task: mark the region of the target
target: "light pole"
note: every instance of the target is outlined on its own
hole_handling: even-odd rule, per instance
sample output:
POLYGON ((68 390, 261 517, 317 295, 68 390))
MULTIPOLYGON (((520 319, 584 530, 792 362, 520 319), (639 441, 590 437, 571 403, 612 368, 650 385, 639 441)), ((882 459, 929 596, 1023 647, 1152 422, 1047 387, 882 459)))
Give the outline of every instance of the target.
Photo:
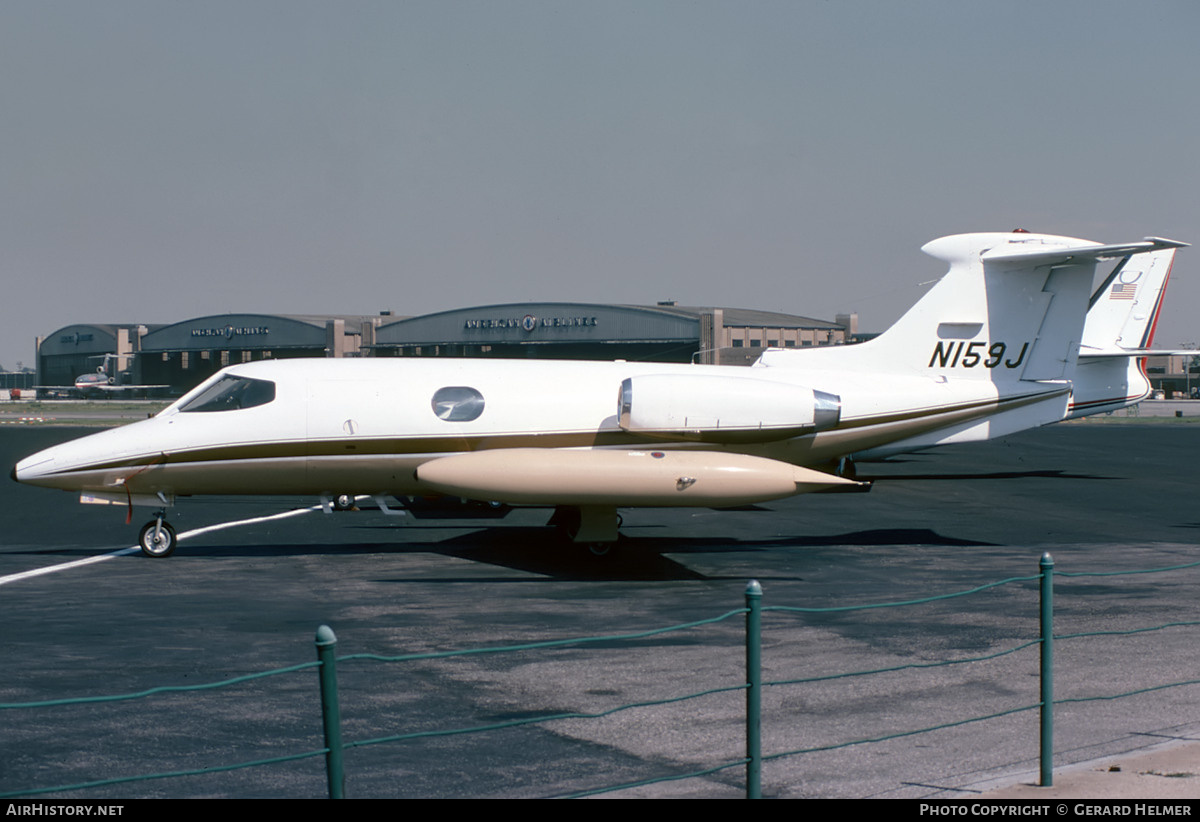
MULTIPOLYGON (((1190 375, 1191 367, 1200 363, 1200 357, 1193 355, 1183 356, 1183 368, 1185 376, 1185 398, 1192 399, 1192 394, 1190 384, 1190 375)), ((1195 350, 1197 346, 1196 342, 1183 343, 1183 349, 1188 350, 1195 350)))

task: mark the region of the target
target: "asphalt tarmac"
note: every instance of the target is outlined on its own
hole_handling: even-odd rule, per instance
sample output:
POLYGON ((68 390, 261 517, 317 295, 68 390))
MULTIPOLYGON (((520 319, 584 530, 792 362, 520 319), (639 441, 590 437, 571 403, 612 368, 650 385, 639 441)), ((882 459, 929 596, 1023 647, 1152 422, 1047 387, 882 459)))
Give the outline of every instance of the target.
MULTIPOLYGON (((0 701, 5 703, 136 692, 164 685, 195 685, 312 661, 316 627, 328 623, 339 636, 338 653, 392 655, 633 632, 713 617, 741 607, 748 579, 762 582, 765 605, 821 607, 916 599, 1037 573, 1038 557, 1048 550, 1060 572, 1134 571, 1200 561, 1196 487, 1200 426, 1063 424, 992 443, 950 447, 860 469, 877 482, 870 494, 809 495, 737 511, 628 510, 620 547, 605 558, 557 542, 540 510, 518 511, 499 521, 397 519, 369 510, 329 515, 312 512, 191 535, 164 561, 131 554, 15 580, 12 575, 103 555, 133 545, 145 509, 127 526, 121 508, 79 505, 66 493, 0 483, 0 593, 5 635, 0 701)), ((428 730, 478 726, 551 713, 593 711, 736 684, 742 675, 741 617, 689 631, 559 650, 398 663, 345 660, 338 667, 346 742, 428 730)), ((352 797, 544 797, 705 769, 743 756, 740 691, 685 702, 653 705, 595 720, 570 719, 491 732, 357 747, 347 751, 347 794, 352 797)), ((0 793, 139 774, 215 767, 321 748, 316 675, 307 670, 227 688, 88 705, 3 711, 0 793)), ((763 657, 768 679, 798 678, 991 654, 1037 638, 1036 583, 1018 581, 970 596, 901 609, 766 615, 763 657)), ((765 689, 763 747, 768 754, 879 737, 1031 705, 1038 701, 1036 647, 988 661, 765 689)), ((1037 711, 1023 711, 919 735, 773 759, 763 767, 764 795, 771 797, 960 797, 1024 780, 1037 771, 1037 711)), ((1198 678, 1200 654, 1196 625, 1158 631, 1056 641, 1056 699, 1108 695, 1198 678)), ((1056 764, 1062 767, 1141 750, 1170 739, 1200 739, 1200 687, 1192 684, 1110 701, 1064 703, 1056 711, 1056 764)), ((1057 578, 1055 634, 1124 630, 1200 619, 1200 568, 1144 575, 1057 578)), ((315 757, 277 765, 44 794, 38 798, 229 797, 321 797, 326 790, 322 759, 315 757)), ((303 508, 312 499, 185 501, 170 513, 179 532, 303 508)), ((700 777, 629 789, 607 796, 738 797, 744 772, 736 766, 700 777)), ((85 430, 13 427, 0 430, 0 462, 6 470, 20 456, 85 430)))

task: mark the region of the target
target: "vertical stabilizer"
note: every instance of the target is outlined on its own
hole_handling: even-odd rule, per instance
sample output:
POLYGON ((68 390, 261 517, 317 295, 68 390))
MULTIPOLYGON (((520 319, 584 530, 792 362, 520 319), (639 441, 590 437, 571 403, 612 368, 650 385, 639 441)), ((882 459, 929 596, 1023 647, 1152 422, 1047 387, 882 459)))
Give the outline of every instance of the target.
POLYGON ((1176 249, 1166 248, 1154 252, 1126 257, 1113 270, 1092 294, 1086 319, 1082 344, 1082 353, 1145 349, 1152 345, 1154 328, 1166 289, 1176 249))
POLYGON ((1106 247, 1074 238, 1024 233, 983 233, 947 236, 928 244, 921 250, 949 264, 949 272, 921 301, 871 344, 884 351, 886 359, 901 358, 911 370, 948 378, 1003 382, 1070 378, 1077 356, 1096 258, 1092 250, 1106 247))

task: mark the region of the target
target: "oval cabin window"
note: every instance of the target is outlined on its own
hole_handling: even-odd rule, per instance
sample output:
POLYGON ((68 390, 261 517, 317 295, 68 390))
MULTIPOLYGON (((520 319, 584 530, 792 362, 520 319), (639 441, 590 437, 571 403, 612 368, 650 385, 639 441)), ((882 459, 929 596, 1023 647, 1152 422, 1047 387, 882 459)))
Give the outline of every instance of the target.
POLYGON ((453 386, 439 389, 433 396, 431 404, 433 411, 437 417, 443 420, 453 422, 461 422, 474 420, 482 414, 485 405, 483 396, 480 392, 473 388, 462 386, 453 386))

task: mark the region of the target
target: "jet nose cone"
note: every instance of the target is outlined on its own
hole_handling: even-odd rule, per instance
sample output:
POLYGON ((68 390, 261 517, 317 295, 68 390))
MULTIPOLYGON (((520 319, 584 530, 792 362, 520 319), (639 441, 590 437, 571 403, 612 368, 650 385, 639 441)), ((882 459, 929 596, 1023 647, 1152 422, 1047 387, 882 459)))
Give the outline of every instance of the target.
POLYGON ((10 477, 18 483, 31 484, 41 484, 37 481, 55 466, 54 456, 45 450, 17 462, 10 472, 10 477))

